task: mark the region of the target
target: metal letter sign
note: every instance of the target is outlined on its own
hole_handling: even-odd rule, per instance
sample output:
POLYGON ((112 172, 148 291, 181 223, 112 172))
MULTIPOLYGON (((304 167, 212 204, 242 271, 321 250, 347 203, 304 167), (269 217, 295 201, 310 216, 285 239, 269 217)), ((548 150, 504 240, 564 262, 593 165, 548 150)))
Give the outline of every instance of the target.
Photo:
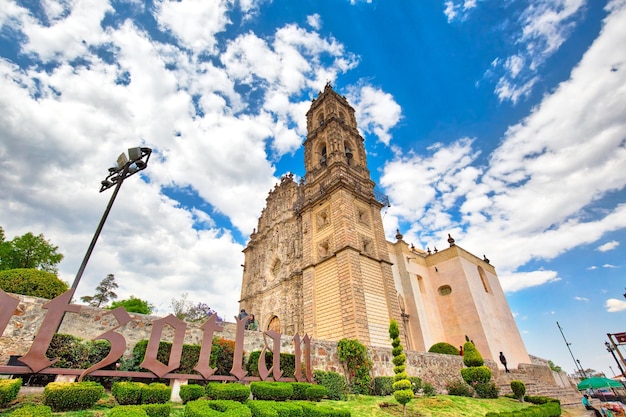
MULTIPOLYGON (((122 306, 108 312, 116 318, 118 325, 92 340, 104 339, 110 342, 111 350, 103 360, 87 369, 52 368, 58 359, 50 360, 45 356, 55 331, 59 327, 65 313, 79 313, 81 306, 70 303, 76 289, 71 289, 41 306, 48 311, 27 353, 18 360, 26 366, 0 366, 0 374, 25 374, 34 373, 68 375, 77 375, 81 381, 86 375, 117 377, 184 379, 220 381, 252 381, 263 380, 286 381, 305 381, 314 382, 311 366, 311 340, 307 334, 302 340, 298 334, 293 336, 295 356, 295 378, 285 378, 280 367, 280 334, 271 330, 262 333, 272 340, 272 346, 268 346, 267 341, 259 357, 259 368, 260 377, 247 376, 247 372, 242 367, 245 319, 236 319, 237 326, 233 364, 229 376, 213 375, 217 370, 209 366, 213 333, 223 331, 223 327, 217 323, 217 315, 213 314, 200 328, 204 332, 198 362, 194 368, 199 374, 180 374, 174 372, 180 365, 182 350, 187 324, 171 315, 153 322, 150 336, 144 359, 140 366, 149 372, 109 370, 103 368, 118 361, 126 350, 126 341, 123 335, 115 331, 130 322, 132 318, 122 306), (157 353, 165 324, 174 329, 174 339, 167 365, 157 360, 157 353), (272 367, 268 370, 265 361, 265 354, 268 350, 273 353, 272 367), (302 353, 304 353, 305 368, 303 373, 302 364, 302 353)), ((3 334, 19 305, 19 300, 0 289, 0 336, 3 334)))

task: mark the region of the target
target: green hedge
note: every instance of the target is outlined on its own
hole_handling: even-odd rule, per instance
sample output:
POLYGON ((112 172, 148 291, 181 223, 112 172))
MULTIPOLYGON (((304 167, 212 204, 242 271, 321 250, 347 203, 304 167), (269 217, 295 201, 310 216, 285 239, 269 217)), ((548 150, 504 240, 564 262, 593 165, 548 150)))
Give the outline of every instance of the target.
POLYGON ((143 386, 141 392, 141 404, 164 404, 168 402, 171 397, 171 393, 172 389, 163 383, 159 383, 155 382, 148 385, 143 386))
POLYGON ((302 407, 303 413, 303 417, 351 417, 351 413, 347 410, 337 409, 329 406, 313 404, 314 403, 299 402, 298 404, 302 407))
POLYGON ((171 406, 168 404, 145 404, 141 406, 148 416, 149 417, 169 417, 171 410, 171 406))
POLYGON ((466 342, 463 347, 464 354, 463 355, 463 361, 466 367, 478 367, 484 365, 484 360, 481 355, 472 342, 466 342))
POLYGON ((283 382, 274 382, 263 381, 259 382, 251 382, 250 387, 254 399, 263 400, 283 401, 287 400, 293 396, 293 389, 291 384, 283 382))
POLYGON ((476 383, 486 383, 490 381, 492 376, 492 373, 490 368, 486 366, 475 366, 477 367, 461 368, 461 375, 464 381, 472 386, 476 383))
POLYGON ((445 354, 452 355, 459 355, 460 351, 454 346, 448 343, 444 342, 440 342, 431 346, 428 352, 433 353, 445 354))
POLYGON ((292 400, 307 400, 307 396, 306 393, 308 388, 315 385, 307 382, 291 382, 290 385, 292 386, 293 390, 293 394, 291 397, 292 400))
POLYGON ((326 387, 328 392, 328 398, 332 400, 346 400, 347 384, 344 376, 336 372, 330 371, 314 370, 314 376, 315 382, 326 387))
POLYGON ((250 409, 244 405, 236 401, 228 400, 196 400, 188 402, 185 406, 184 413, 184 417, 252 417, 250 409))
POLYGON ((279 402, 259 400, 252 400, 245 404, 250 410, 252 414, 252 417, 303 417, 303 410, 301 404, 290 402, 279 402))
POLYGON ((245 402, 249 399, 251 391, 251 387, 238 383, 219 383, 213 382, 206 385, 206 396, 211 400, 233 400, 241 403, 245 402))
POLYGON ((456 380, 452 381, 448 381, 445 386, 449 396, 450 395, 454 396, 473 397, 474 395, 474 389, 469 385, 465 382, 461 380, 456 380))
MULTIPOLYGON (((295 374, 295 355, 287 353, 280 353, 280 368, 283 372, 283 377, 293 378, 295 374)), ((257 350, 258 351, 252 351, 249 356, 246 367, 250 375, 258 377, 259 376, 258 369, 258 362, 261 351, 257 350)), ((273 354, 267 350, 265 354, 266 365, 268 369, 272 366, 273 360, 273 354)))
POLYGON ((490 412, 486 414, 486 417, 559 417, 561 414, 561 409, 558 401, 550 401, 539 405, 533 405, 523 409, 510 412, 490 412))
POLYGON ((370 394, 374 396, 385 396, 393 394, 393 388, 392 386, 394 378, 390 376, 381 376, 373 378, 371 387, 370 394))
POLYGON ((0 380, 0 407, 5 407, 9 403, 17 398, 19 392, 22 384, 22 378, 17 378, 15 379, 4 379, 0 380))
POLYGON ((52 417, 52 412, 50 406, 40 405, 26 405, 13 411, 10 415, 12 417, 52 417))
POLYGON ((49 299, 53 299, 62 294, 68 290, 68 284, 61 280, 54 274, 49 272, 36 269, 24 268, 13 269, 0 271, 0 288, 9 293, 21 294, 31 296, 49 299))
POLYGON ((189 401, 195 400, 200 398, 205 395, 206 390, 205 387, 197 384, 189 384, 185 385, 181 385, 180 388, 179 395, 184 405, 189 401))
POLYGON ((148 415, 142 407, 138 405, 124 405, 120 406, 117 406, 111 409, 109 417, 148 417, 148 415))
POLYGON ((116 400, 120 405, 134 405, 141 404, 142 393, 141 392, 145 384, 140 382, 122 381, 113 384, 111 391, 111 393, 116 400))
POLYGON ((313 401, 318 402, 326 396, 328 392, 326 388, 327 387, 325 387, 321 385, 311 385, 306 391, 306 396, 309 401, 313 401))
POLYGON ((44 404, 50 406, 54 412, 61 411, 84 410, 92 407, 104 394, 104 386, 95 382, 55 382, 47 384, 44 390, 42 400, 44 404))

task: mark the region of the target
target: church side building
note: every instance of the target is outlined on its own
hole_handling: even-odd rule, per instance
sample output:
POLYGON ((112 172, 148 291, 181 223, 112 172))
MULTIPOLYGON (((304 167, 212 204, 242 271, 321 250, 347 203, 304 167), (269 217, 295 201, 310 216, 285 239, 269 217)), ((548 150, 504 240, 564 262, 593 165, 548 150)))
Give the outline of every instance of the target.
POLYGON ((381 212, 385 202, 375 191, 367 165, 364 141, 358 132, 354 110, 345 99, 328 85, 312 103, 307 115, 307 137, 304 143, 305 175, 298 185, 291 174, 284 176, 267 197, 266 206, 244 252, 245 256, 240 305, 258 319, 261 330, 272 329, 285 334, 305 333, 316 339, 331 340, 353 337, 368 346, 389 346, 388 328, 391 318, 399 322, 407 350, 425 351, 436 342, 446 342, 458 346, 463 345, 466 336, 472 339, 484 357, 496 360, 500 351, 504 352, 512 367, 530 361, 493 266, 461 248, 450 238, 450 247, 434 253, 418 250, 406 244, 398 232, 397 242, 387 242, 384 233, 381 212))

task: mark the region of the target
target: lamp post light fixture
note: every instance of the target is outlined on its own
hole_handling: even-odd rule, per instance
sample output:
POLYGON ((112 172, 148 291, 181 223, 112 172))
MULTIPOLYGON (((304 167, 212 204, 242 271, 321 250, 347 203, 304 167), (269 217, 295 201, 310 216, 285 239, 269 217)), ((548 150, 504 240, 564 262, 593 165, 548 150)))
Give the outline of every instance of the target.
POLYGON ((604 344, 607 350, 613 357, 620 371, 620 378, 622 378, 626 375, 624 375, 624 370, 621 365, 619 360, 618 359, 615 354, 615 351, 617 348, 607 341, 604 344))
POLYGON ((95 245, 121 186, 124 180, 140 171, 144 170, 147 166, 152 150, 151 148, 143 147, 128 148, 128 156, 124 153, 120 154, 118 158, 115 166, 108 169, 109 172, 107 176, 101 183, 100 193, 114 186, 115 188, 88 249, 72 284, 71 289, 75 290, 79 283, 95 245))

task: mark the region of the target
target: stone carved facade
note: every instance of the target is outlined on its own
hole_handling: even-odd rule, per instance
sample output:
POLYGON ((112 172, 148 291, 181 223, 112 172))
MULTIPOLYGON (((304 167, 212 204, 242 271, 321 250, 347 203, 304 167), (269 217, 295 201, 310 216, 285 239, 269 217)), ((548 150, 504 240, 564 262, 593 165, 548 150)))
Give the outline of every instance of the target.
POLYGON ((389 346, 388 328, 391 318, 399 322, 406 349, 425 352, 434 343, 447 342, 459 347, 470 336, 486 359, 496 360, 500 351, 505 352, 511 368, 530 361, 492 265, 457 246, 451 236, 449 249, 428 252, 409 247, 398 232, 396 243, 386 241, 380 211, 384 204, 376 195, 367 165, 364 141, 358 132, 354 109, 328 85, 312 103, 307 115, 307 137, 304 143, 305 176, 298 185, 289 173, 269 194, 265 208, 246 248, 240 306, 255 315, 262 329, 271 328, 284 334, 305 333, 316 339, 336 341, 344 337, 356 338, 368 346, 389 346))

